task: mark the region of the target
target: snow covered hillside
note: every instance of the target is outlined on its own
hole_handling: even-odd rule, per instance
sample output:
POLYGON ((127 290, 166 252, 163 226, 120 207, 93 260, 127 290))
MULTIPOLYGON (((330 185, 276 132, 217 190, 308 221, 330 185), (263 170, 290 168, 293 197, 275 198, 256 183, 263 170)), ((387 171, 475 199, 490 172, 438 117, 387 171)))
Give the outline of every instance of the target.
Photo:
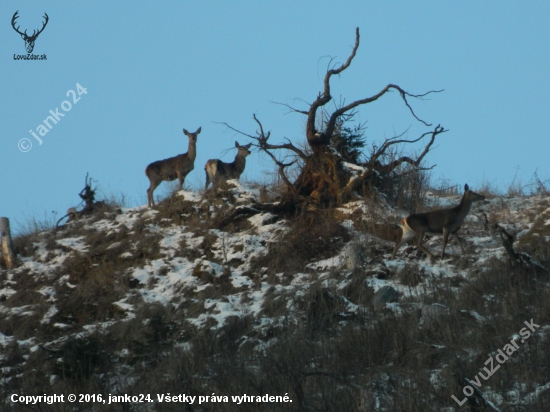
MULTIPOLYGON (((475 204, 460 231, 468 252, 463 256, 458 245, 450 241, 445 258, 431 261, 412 246, 402 247, 393 261, 390 254, 400 231, 397 224, 404 214, 381 201, 357 200, 337 209, 305 211, 298 217, 259 210, 260 191, 233 180, 217 192, 178 192, 154 208, 108 209, 73 221, 58 229, 15 239, 21 265, 14 269, 0 269, 0 391, 4 410, 28 410, 26 406, 9 400, 12 394, 43 395, 77 393, 111 395, 151 394, 152 402, 118 403, 41 403, 33 410, 230 411, 262 410, 403 411, 503 410, 550 411, 550 288, 548 271, 550 256, 550 195, 515 198, 494 198, 475 204), (510 342, 531 319, 540 327, 469 397, 467 386, 486 365, 485 361, 510 342), (494 223, 515 236, 514 249, 531 257, 533 264, 512 260, 504 247, 494 223), (232 396, 286 396, 293 402, 232 401, 232 396), (193 404, 159 402, 157 394, 197 396, 193 404), (465 402, 461 408, 451 395, 465 402), (209 400, 198 404, 199 395, 209 400)), ((431 208, 458 204, 460 197, 440 197, 428 192, 425 202, 431 208)), ((425 243, 434 253, 441 250, 440 236, 425 243)))

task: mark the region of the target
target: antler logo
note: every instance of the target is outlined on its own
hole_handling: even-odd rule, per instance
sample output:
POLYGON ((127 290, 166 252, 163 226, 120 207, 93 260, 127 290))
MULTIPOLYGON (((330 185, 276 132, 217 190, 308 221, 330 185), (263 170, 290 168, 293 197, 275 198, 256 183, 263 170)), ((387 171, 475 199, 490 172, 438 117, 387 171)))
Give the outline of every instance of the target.
POLYGON ((21 32, 19 29, 20 26, 16 27, 16 20, 19 16, 18 15, 18 11, 16 11, 12 18, 12 26, 17 33, 21 35, 21 36, 25 42, 25 46, 28 53, 32 53, 34 48, 35 42, 39 34, 43 31, 47 24, 49 19, 48 14, 44 13, 45 20, 41 29, 39 30, 34 30, 31 36, 27 35, 27 29, 25 32, 21 32))

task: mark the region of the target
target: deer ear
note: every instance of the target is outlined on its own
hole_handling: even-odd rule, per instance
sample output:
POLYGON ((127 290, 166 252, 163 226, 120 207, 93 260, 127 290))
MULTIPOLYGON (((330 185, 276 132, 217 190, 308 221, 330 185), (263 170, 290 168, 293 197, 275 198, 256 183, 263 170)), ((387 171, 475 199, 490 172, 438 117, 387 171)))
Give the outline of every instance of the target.
POLYGON ((469 191, 469 187, 468 184, 465 184, 464 188, 465 192, 469 191))
POLYGON ((183 129, 183 133, 186 135, 188 135, 189 134, 187 130, 185 129, 183 129))
POLYGON ((235 147, 239 148, 240 146, 238 142, 236 140, 235 142, 235 147))
POLYGON ((201 127, 199 127, 195 133, 195 134, 199 134, 201 131, 201 127))

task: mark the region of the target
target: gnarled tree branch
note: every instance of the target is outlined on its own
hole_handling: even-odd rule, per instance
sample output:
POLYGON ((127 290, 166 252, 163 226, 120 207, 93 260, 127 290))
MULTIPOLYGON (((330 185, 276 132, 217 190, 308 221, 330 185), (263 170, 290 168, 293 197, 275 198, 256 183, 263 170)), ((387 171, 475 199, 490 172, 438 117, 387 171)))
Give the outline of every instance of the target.
POLYGON ((346 62, 336 69, 331 69, 327 71, 324 80, 324 92, 318 96, 316 100, 312 104, 309 111, 306 129, 306 137, 311 147, 317 146, 319 144, 327 144, 330 138, 331 134, 327 133, 320 135, 318 135, 315 127, 316 113, 319 107, 323 106, 330 101, 332 97, 330 93, 330 77, 335 74, 338 74, 345 70, 351 63, 356 54, 359 44, 360 37, 359 32, 359 28, 356 28, 356 41, 351 53, 346 62))
POLYGON ((249 136, 258 142, 258 147, 264 151, 270 149, 284 149, 289 150, 293 152, 297 155, 303 160, 308 160, 309 156, 295 146, 289 141, 283 144, 275 145, 268 143, 268 140, 270 136, 270 132, 267 133, 267 136, 264 132, 263 127, 261 123, 257 118, 255 114, 253 114, 253 118, 258 124, 260 128, 260 132, 257 132, 257 136, 249 136))
POLYGON ((302 110, 297 109, 289 105, 289 104, 277 102, 272 102, 272 103, 286 107, 292 112, 308 115, 309 113, 308 111, 302 110))
POLYGON ((435 166, 424 168, 419 167, 423 159, 429 151, 434 142, 437 135, 448 131, 439 125, 433 131, 422 134, 419 138, 413 140, 399 139, 400 136, 386 140, 379 149, 375 150, 370 159, 365 170, 358 175, 352 177, 341 191, 339 198, 339 203, 343 203, 350 198, 351 194, 367 181, 378 174, 388 174, 403 163, 408 163, 415 167, 415 170, 429 170, 435 166), (379 158, 387 153, 388 148, 395 144, 404 143, 415 143, 431 133, 432 136, 421 155, 415 160, 407 156, 403 156, 387 164, 381 164, 379 158))
POLYGON ((344 155, 350 147, 357 151, 364 147, 363 134, 343 126, 345 122, 351 120, 357 107, 374 102, 389 92, 397 91, 405 104, 415 119, 427 126, 432 125, 418 117, 409 103, 409 98, 421 98, 442 90, 434 90, 421 94, 412 94, 394 84, 389 84, 374 95, 348 103, 340 101, 330 113, 324 106, 332 100, 330 80, 333 75, 339 75, 350 66, 356 55, 360 42, 359 30, 357 27, 354 45, 350 54, 343 64, 335 64, 330 60, 323 82, 323 89, 307 110, 299 110, 287 104, 277 103, 286 107, 293 112, 307 115, 306 128, 306 136, 309 147, 299 148, 287 139, 283 143, 273 144, 269 142, 270 133, 265 131, 255 114, 253 118, 259 127, 255 135, 246 134, 224 123, 226 127, 251 139, 260 150, 268 155, 278 168, 278 172, 290 195, 285 198, 285 209, 293 209, 300 201, 312 202, 318 205, 331 205, 340 204, 348 200, 359 187, 375 189, 390 184, 396 176, 394 170, 404 163, 408 163, 415 172, 430 168, 420 168, 421 163, 432 147, 436 136, 447 131, 439 125, 414 140, 403 139, 401 135, 384 141, 380 147, 373 147, 368 161, 361 164, 358 157, 352 158, 351 162, 362 167, 358 173, 344 166, 349 159, 344 155), (393 156, 395 152, 392 147, 399 144, 411 144, 419 141, 431 134, 430 139, 419 156, 393 156), (297 161, 301 161, 299 175, 294 182, 289 179, 285 171, 297 161), (275 150, 287 150, 281 157, 275 150), (323 130, 316 130, 316 122, 318 127, 323 130))
POLYGON ((418 168, 420 164, 430 149, 434 142, 437 135, 448 131, 439 125, 431 132, 427 132, 423 134, 417 139, 413 140, 393 139, 387 139, 384 143, 371 157, 369 162, 370 166, 376 168, 379 172, 389 173, 403 163, 408 163, 418 168), (421 155, 415 160, 407 156, 404 156, 385 165, 381 165, 379 161, 379 157, 385 154, 388 148, 393 145, 401 143, 413 143, 417 142, 429 134, 432 134, 430 141, 425 147, 421 155))
MULTIPOLYGON (((332 97, 330 93, 330 79, 332 75, 339 74, 343 71, 348 68, 356 54, 360 42, 359 28, 356 28, 356 41, 351 53, 346 62, 338 68, 328 70, 324 79, 324 90, 312 104, 309 110, 306 128, 306 134, 308 142, 312 148, 328 144, 333 133, 338 118, 358 106, 374 102, 391 90, 397 90, 408 108, 415 119, 427 126, 431 125, 418 117, 408 102, 407 97, 421 98, 433 93, 441 92, 443 90, 437 90, 429 91, 423 94, 412 94, 406 91, 397 85, 389 84, 376 94, 372 96, 363 99, 357 100, 334 111, 330 117, 324 132, 318 133, 315 127, 316 115, 318 109, 330 101, 332 97)), ((304 112, 291 108, 294 111, 303 113, 304 112)))
POLYGON ((232 130, 257 142, 253 145, 259 148, 260 150, 268 155, 278 167, 278 172, 284 184, 290 192, 294 191, 293 183, 287 178, 285 171, 286 168, 293 165, 296 161, 286 162, 280 161, 270 150, 276 150, 285 149, 292 152, 304 161, 307 161, 309 157, 301 150, 295 146, 289 141, 286 143, 276 145, 268 143, 268 140, 270 136, 270 132, 265 133, 263 126, 254 113, 253 118, 259 126, 259 131, 257 131, 255 136, 245 133, 235 128, 224 122, 219 122, 231 130, 232 130))

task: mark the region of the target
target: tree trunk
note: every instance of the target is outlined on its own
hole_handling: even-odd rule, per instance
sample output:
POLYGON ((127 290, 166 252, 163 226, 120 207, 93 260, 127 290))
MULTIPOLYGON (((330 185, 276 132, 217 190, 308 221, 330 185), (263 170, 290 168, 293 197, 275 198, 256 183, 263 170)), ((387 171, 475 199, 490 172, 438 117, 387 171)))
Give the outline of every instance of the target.
POLYGON ((16 267, 16 256, 13 243, 11 236, 10 230, 9 219, 5 217, 0 217, 0 233, 2 238, 1 243, 1 255, 4 261, 7 268, 10 269, 16 267))
POLYGON ((341 166, 341 160, 327 149, 323 148, 318 150, 309 160, 305 165, 295 183, 298 195, 305 197, 309 197, 313 202, 323 206, 335 206, 341 190, 345 185, 349 177, 341 166))

